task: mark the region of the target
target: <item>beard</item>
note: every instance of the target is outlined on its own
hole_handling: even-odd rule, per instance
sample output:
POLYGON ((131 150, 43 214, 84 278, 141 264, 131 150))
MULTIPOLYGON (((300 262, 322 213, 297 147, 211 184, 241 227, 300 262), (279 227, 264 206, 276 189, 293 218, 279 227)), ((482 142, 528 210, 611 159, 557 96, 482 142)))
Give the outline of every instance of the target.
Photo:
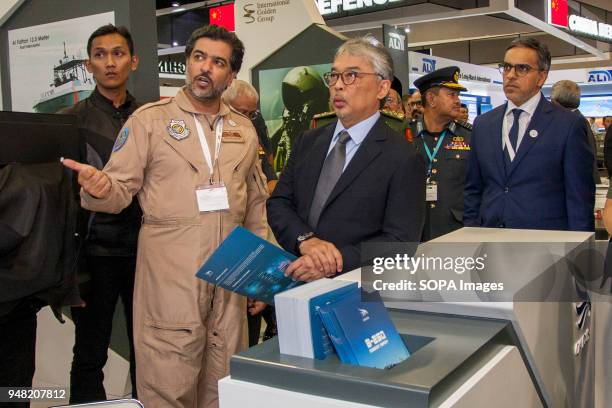
POLYGON ((216 85, 209 76, 205 74, 201 74, 196 76, 193 78, 186 77, 186 88, 189 93, 197 100, 203 102, 208 102, 213 101, 219 99, 227 87, 226 83, 216 85), (203 90, 199 89, 194 85, 194 81, 201 79, 199 78, 205 79, 209 82, 210 86, 207 90, 203 90))

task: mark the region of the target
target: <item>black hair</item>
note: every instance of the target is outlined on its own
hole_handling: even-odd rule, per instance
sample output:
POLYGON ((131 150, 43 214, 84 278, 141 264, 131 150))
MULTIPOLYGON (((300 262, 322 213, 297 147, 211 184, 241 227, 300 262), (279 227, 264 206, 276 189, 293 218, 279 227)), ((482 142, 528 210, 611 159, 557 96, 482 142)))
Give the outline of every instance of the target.
POLYGON ((94 39, 98 37, 113 34, 118 34, 122 36, 126 41, 129 49, 130 55, 134 55, 134 44, 131 35, 129 31, 126 27, 122 26, 117 27, 111 24, 107 24, 96 29, 90 36, 87 43, 87 48, 88 56, 91 57, 92 44, 94 39))
POLYGON ((468 106, 464 103, 461 103, 460 106, 462 108, 466 108, 467 110, 468 106))
POLYGON ((537 52, 538 58, 538 66, 539 70, 547 72, 550 70, 551 62, 551 55, 549 50, 547 46, 539 41, 533 37, 518 37, 512 41, 510 45, 506 48, 506 52, 512 48, 521 47, 528 48, 533 50, 537 52))
POLYGON ((223 27, 215 25, 207 25, 199 28, 193 31, 186 43, 185 52, 186 59, 188 59, 193 51, 196 41, 202 38, 206 38, 217 41, 222 41, 226 43, 231 47, 232 51, 230 59, 230 66, 232 71, 236 73, 240 70, 242 63, 245 49, 241 40, 232 32, 230 32, 223 27))

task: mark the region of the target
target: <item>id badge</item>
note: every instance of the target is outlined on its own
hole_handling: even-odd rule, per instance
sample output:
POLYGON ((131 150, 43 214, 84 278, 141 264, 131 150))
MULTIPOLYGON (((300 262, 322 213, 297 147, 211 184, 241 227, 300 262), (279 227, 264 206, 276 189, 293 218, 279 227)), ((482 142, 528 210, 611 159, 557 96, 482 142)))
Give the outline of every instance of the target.
POLYGON ((214 183, 210 185, 196 187, 196 196, 199 212, 209 212, 225 210, 229 209, 228 197, 226 187, 223 182, 219 183, 214 183))
POLYGON ((437 201, 438 192, 437 191, 437 184, 433 184, 429 183, 426 186, 426 201, 429 202, 437 201))

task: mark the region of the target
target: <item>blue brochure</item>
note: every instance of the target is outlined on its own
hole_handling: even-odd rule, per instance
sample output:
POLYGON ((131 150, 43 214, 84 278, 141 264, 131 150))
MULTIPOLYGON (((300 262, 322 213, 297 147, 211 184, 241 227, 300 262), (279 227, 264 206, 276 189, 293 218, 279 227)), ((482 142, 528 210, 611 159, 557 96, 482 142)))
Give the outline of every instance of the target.
POLYGON ((407 359, 410 354, 395 327, 378 293, 368 297, 367 303, 353 296, 348 296, 326 306, 322 306, 319 310, 322 320, 341 361, 345 363, 376 368, 389 368, 407 359))
POLYGON ((301 284, 303 282, 295 281, 283 275, 288 265, 297 257, 260 238, 244 228, 237 226, 228 236, 208 259, 196 274, 197 277, 231 291, 270 304, 274 304, 274 295, 301 284))

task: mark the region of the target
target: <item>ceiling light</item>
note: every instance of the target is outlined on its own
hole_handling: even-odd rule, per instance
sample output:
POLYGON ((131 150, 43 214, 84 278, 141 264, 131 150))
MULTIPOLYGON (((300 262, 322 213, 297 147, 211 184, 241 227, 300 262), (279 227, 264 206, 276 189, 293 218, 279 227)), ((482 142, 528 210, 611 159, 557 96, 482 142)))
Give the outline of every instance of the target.
POLYGON ((173 41, 172 43, 172 47, 173 46, 175 47, 179 45, 177 41, 173 41))
POLYGON ((176 1, 173 1, 171 4, 172 7, 178 7, 180 6, 180 2, 176 1))
POLYGON ((405 30, 406 33, 409 33, 410 31, 410 27, 406 27, 405 30))

